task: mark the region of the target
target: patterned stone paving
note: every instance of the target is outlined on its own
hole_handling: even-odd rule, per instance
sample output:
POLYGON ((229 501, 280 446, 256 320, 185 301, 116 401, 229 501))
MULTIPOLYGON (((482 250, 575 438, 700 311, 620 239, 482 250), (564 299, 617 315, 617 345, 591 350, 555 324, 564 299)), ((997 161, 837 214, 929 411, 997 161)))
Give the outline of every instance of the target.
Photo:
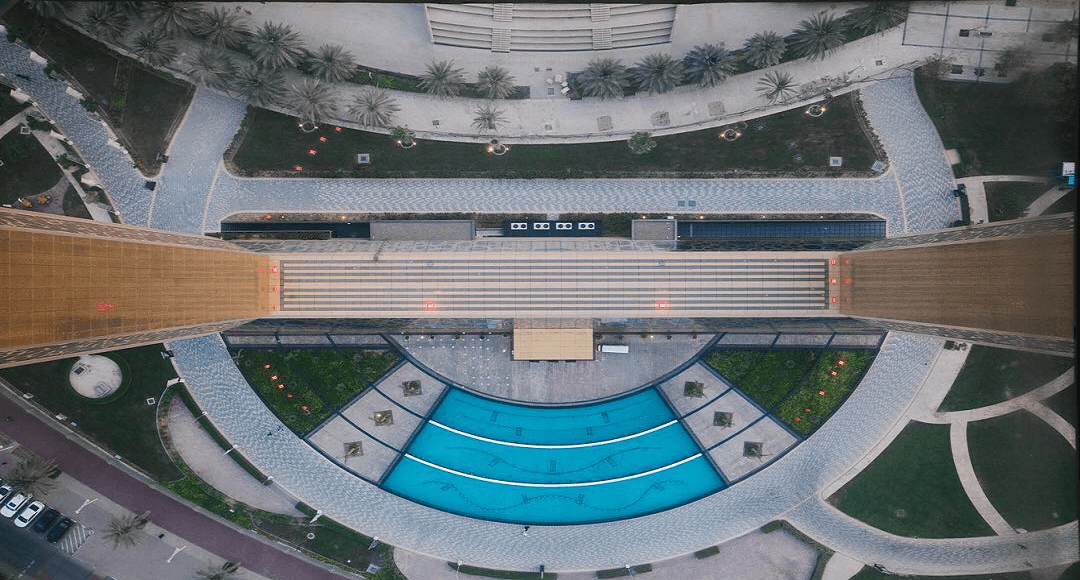
MULTIPOLYGON (((517 526, 474 520, 426 508, 384 492, 341 469, 299 439, 276 429, 280 424, 245 382, 218 336, 170 341, 180 373, 201 407, 209 409, 215 423, 229 439, 249 451, 250 461, 275 476, 275 481, 298 498, 339 521, 407 549, 493 567, 528 569, 543 561, 552 570, 619 567, 626 562, 655 561, 737 537, 755 529, 812 497, 816 491, 848 470, 887 431, 913 397, 944 340, 937 338, 893 333, 884 341, 880 355, 846 405, 805 444, 797 447, 754 476, 754 485, 737 485, 686 506, 642 518, 587 526, 533 527, 525 538, 517 526)), ((855 554, 872 533, 860 528, 849 541, 855 554)))

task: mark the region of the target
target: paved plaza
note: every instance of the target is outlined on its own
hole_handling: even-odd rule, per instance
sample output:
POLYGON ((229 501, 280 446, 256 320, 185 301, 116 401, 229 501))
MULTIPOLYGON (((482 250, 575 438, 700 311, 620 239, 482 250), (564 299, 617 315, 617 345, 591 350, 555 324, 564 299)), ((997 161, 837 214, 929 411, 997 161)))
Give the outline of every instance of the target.
MULTIPOLYGON (((969 412, 940 414, 935 411, 963 363, 963 355, 943 349, 944 338, 890 332, 859 387, 829 421, 802 445, 780 426, 763 420, 754 435, 784 453, 767 468, 716 494, 665 512, 628 520, 586 525, 534 527, 524 536, 519 526, 471 519, 412 503, 347 472, 313 447, 348 465, 345 443, 361 441, 372 460, 360 475, 375 481, 394 458, 384 445, 357 429, 375 410, 399 403, 422 415, 443 389, 434 380, 417 400, 400 397, 399 383, 431 377, 412 364, 401 364, 378 391, 372 390, 304 440, 290 433, 250 388, 218 335, 169 342, 178 372, 211 421, 255 466, 274 477, 273 489, 236 483, 245 478, 231 462, 198 460, 217 448, 205 437, 197 438, 191 416, 174 408, 170 423, 187 441, 181 450, 201 475, 251 504, 287 513, 294 498, 359 531, 401 548, 402 569, 418 578, 450 580, 446 560, 504 569, 568 571, 568 579, 585 578, 584 570, 650 562, 686 578, 709 578, 714 559, 692 562, 687 553, 720 543, 724 559, 754 559, 739 542, 787 543, 769 569, 808 574, 811 550, 779 532, 762 538, 757 528, 779 518, 839 553, 837 562, 877 563, 904 574, 976 574, 1060 565, 1078 553, 1078 522, 1024 534, 1023 546, 982 494, 971 467, 962 431, 967 423, 1024 408, 1041 417, 1076 447, 1075 429, 1041 402, 1074 382, 1073 371, 1035 391, 1001 405, 969 412), (910 420, 950 424, 963 486, 997 536, 959 539, 916 539, 890 535, 841 513, 825 500, 882 452, 910 420)), ((961 217, 959 203, 950 193, 956 182, 935 128, 918 99, 909 65, 941 50, 898 28, 853 43, 822 62, 793 61, 777 67, 802 81, 842 74, 852 82, 837 92, 858 91, 871 127, 887 153, 885 170, 875 178, 534 180, 244 178, 229 173, 221 158, 239 129, 247 105, 217 91, 199 87, 167 151, 169 157, 152 192, 99 118, 85 110, 67 83, 47 77, 24 47, 0 40, 0 70, 67 134, 107 192, 123 223, 190 233, 217 232, 223 219, 240 212, 487 212, 510 213, 625 212, 674 213, 692 205, 700 213, 871 213, 886 219, 888 236, 942 230, 961 217)), ((666 94, 603 102, 537 98, 506 103, 510 135, 523 142, 619 140, 638 130, 664 132, 711 127, 806 104, 764 107, 753 88, 758 75, 744 75, 705 92, 686 86, 666 94), (671 129, 656 131, 648 119, 661 109, 679 120, 671 129), (615 132, 597 132, 596 116, 613 116, 615 132), (720 120, 708 112, 715 101, 734 113, 720 120), (556 126, 551 136, 537 129, 550 121, 556 126)), ((575 369, 509 361, 506 339, 392 338, 395 343, 425 368, 498 397, 555 403, 537 384, 563 382, 575 369), (482 364, 465 364, 464 357, 483 359, 482 364)), ((626 337, 648 365, 595 365, 597 394, 609 397, 625 384, 641 385, 662 377, 656 367, 680 373, 660 387, 670 390, 692 378, 708 385, 710 405, 680 409, 688 423, 701 423, 721 404, 736 410, 738 421, 759 421, 762 413, 748 401, 730 399, 725 385, 700 365, 683 365, 714 337, 704 335, 641 354, 647 338, 626 337)), ((413 127, 422 138, 432 134, 432 119, 442 119, 441 138, 476 140, 464 132, 476 104, 403 93, 398 123, 413 127)), ((383 66, 413 73, 434 56, 454 57, 471 71, 509 59, 482 51, 433 47, 424 39, 424 50, 385 51, 383 66)), ((513 64, 520 81, 543 89, 541 68, 580 69, 580 55, 542 56, 513 64)), ((292 19, 310 37, 312 14, 296 13, 296 6, 247 4, 259 17, 292 19)), ((713 449, 714 460, 732 468, 732 480, 758 469, 735 452, 742 438, 713 449)), ((420 420, 402 411, 398 425, 381 433, 402 447, 420 420)), ((919 3, 924 31, 951 26, 932 3, 919 3)), ((355 29, 336 22, 326 34, 348 46, 356 41, 355 29)), ((384 6, 372 10, 372 19, 393 19, 420 6, 384 6)), ((1032 206, 1036 214, 1057 199, 1050 195, 1032 206)), ((655 51, 649 48, 628 50, 624 61, 655 51)), ((378 38, 403 32, 386 26, 378 38)))

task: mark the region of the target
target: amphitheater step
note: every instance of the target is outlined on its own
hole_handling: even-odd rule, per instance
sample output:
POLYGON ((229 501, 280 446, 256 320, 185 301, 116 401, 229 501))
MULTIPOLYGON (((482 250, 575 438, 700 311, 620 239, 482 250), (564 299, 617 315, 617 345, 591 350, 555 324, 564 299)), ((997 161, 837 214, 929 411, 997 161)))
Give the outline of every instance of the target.
POLYGON ((493 28, 491 32, 492 36, 491 49, 492 52, 502 52, 506 53, 510 52, 511 36, 511 31, 507 28, 493 28))
POLYGON ((590 17, 593 22, 605 22, 610 20, 610 8, 609 4, 595 4, 590 4, 590 17))
POLYGON ((493 5, 493 20, 497 22, 508 22, 512 21, 514 4, 512 3, 497 3, 493 5))
POLYGON ((607 27, 603 28, 594 28, 592 32, 593 46, 595 50, 611 48, 612 36, 611 28, 607 27))

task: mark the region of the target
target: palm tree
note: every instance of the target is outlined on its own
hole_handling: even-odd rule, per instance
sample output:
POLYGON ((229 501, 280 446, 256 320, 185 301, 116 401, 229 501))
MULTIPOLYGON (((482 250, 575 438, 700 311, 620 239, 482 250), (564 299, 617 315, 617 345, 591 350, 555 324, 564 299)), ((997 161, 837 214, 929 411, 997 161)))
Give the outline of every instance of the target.
POLYGON ((504 124, 507 120, 504 114, 504 110, 494 108, 490 105, 485 104, 474 111, 474 117, 472 125, 479 130, 497 130, 498 126, 504 124))
POLYGON ((232 48, 242 46, 250 36, 250 32, 241 14, 223 7, 215 7, 209 12, 202 15, 194 28, 194 33, 216 46, 232 48))
POLYGON ((385 90, 366 86, 354 99, 354 104, 349 106, 348 113, 361 125, 373 127, 387 127, 393 122, 394 114, 401 109, 385 90))
POLYGON ((326 44, 321 46, 315 54, 308 61, 311 71, 318 79, 328 82, 341 82, 350 78, 355 72, 357 66, 352 54, 339 45, 326 44))
POLYGON ((238 563, 228 562, 219 567, 210 565, 206 568, 196 572, 195 580, 234 580, 239 578, 238 563))
POLYGON ((301 37, 287 25, 280 25, 267 21, 257 29, 248 44, 254 59, 261 67, 269 69, 279 69, 289 67, 295 67, 303 58, 307 52, 304 48, 301 37))
POLYGON ((578 75, 577 82, 584 96, 594 96, 602 99, 622 97, 624 93, 622 86, 626 83, 627 77, 626 67, 622 65, 621 61, 609 58, 599 58, 589 62, 583 72, 578 75))
POLYGON ((57 469, 55 461, 50 459, 46 460, 36 456, 32 456, 19 462, 5 474, 6 481, 17 491, 37 496, 42 496, 47 494, 56 486, 56 482, 48 477, 57 469))
POLYGON ((110 42, 118 42, 127 30, 129 21, 127 15, 113 3, 100 2, 93 5, 88 9, 84 18, 84 24, 87 30, 92 35, 110 42))
POLYGON ((773 66, 779 63, 786 49, 785 40, 771 30, 755 34, 744 43, 746 61, 756 68, 764 68, 773 66))
POLYGON ((25 0, 27 5, 41 16, 45 18, 53 18, 65 15, 72 6, 72 2, 68 1, 44 0, 25 0))
POLYGON ((710 44, 696 46, 684 57, 683 61, 688 78, 698 82, 700 86, 705 88, 715 86, 736 72, 737 57, 722 47, 710 44))
POLYGON ((795 94, 797 85, 793 80, 790 74, 785 72, 783 73, 774 70, 766 73, 764 77, 760 78, 758 81, 759 86, 756 90, 762 94, 762 98, 766 99, 770 104, 780 103, 785 101, 795 94))
POLYGON ((255 106, 264 106, 281 103, 285 93, 285 81, 284 74, 280 71, 262 70, 253 65, 248 65, 238 71, 232 84, 232 90, 236 92, 238 96, 255 106))
POLYGON ((426 72, 420 75, 419 87, 430 94, 442 97, 458 95, 465 82, 465 78, 462 74, 463 69, 454 69, 454 60, 429 63, 426 68, 426 72))
POLYGON ((117 517, 112 518, 104 534, 105 539, 113 542, 115 549, 122 544, 128 547, 133 547, 141 541, 141 537, 136 533, 145 527, 149 521, 148 516, 150 512, 147 511, 140 515, 133 514, 125 516, 117 517))
POLYGON ((829 55, 844 43, 845 35, 842 22, 831 14, 821 13, 812 15, 810 19, 801 21, 799 29, 794 32, 791 47, 793 54, 797 57, 807 57, 811 60, 817 60, 829 55))
POLYGON ((685 69, 682 63, 669 55, 659 53, 646 56, 633 66, 629 71, 631 76, 640 89, 658 93, 663 93, 671 90, 681 82, 685 75, 685 69))
POLYGON ((897 26, 906 19, 908 8, 907 2, 901 2, 885 0, 875 0, 868 5, 848 10, 844 17, 848 26, 852 29, 860 31, 866 35, 873 34, 897 26))
POLYGON ((298 85, 294 84, 290 86, 287 99, 291 107, 297 112, 300 119, 305 122, 313 122, 326 119, 336 114, 336 108, 328 87, 317 79, 305 78, 302 83, 298 85))
POLYGON ((188 73, 196 83, 219 89, 228 89, 231 78, 235 71, 234 63, 220 48, 209 46, 204 46, 190 59, 188 73))
POLYGON ((194 4, 169 1, 156 1, 148 3, 144 11, 144 16, 153 27, 165 33, 168 37, 173 38, 177 37, 184 33, 191 33, 203 17, 203 11, 194 4))
POLYGON ((174 60, 178 53, 175 44, 167 38, 163 32, 151 29, 135 37, 132 50, 135 54, 152 66, 159 67, 166 65, 174 60))
POLYGON ((490 66, 478 73, 477 78, 478 88, 484 96, 490 99, 504 99, 514 92, 514 83, 515 79, 506 69, 496 66, 490 66))

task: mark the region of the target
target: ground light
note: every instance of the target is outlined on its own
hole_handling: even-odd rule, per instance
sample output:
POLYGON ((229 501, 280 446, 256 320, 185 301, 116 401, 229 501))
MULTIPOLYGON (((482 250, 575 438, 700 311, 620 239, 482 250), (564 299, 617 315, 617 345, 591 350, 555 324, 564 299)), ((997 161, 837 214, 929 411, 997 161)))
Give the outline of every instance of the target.
POLYGON ((497 139, 492 139, 489 143, 486 148, 486 152, 489 154, 500 156, 505 154, 510 148, 503 144, 497 139))
POLYGON ((807 115, 811 117, 819 117, 823 115, 828 109, 822 104, 813 104, 807 108, 804 112, 807 115))

